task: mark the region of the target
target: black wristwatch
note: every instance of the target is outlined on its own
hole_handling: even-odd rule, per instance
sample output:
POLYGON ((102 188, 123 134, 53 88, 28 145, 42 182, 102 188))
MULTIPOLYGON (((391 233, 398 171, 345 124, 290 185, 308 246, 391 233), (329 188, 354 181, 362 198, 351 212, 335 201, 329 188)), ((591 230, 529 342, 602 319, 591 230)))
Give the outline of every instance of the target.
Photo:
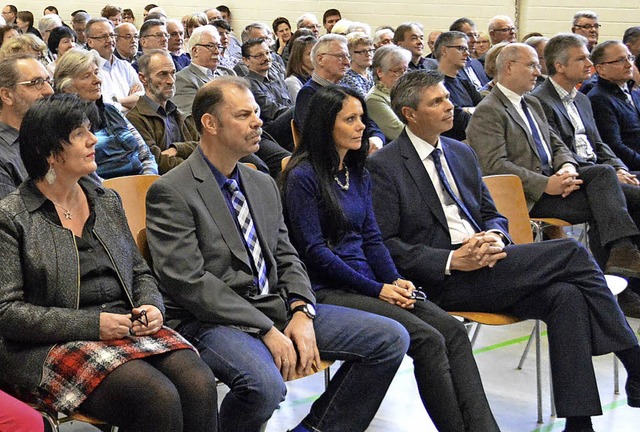
POLYGON ((291 316, 298 312, 303 312, 308 318, 312 319, 312 320, 316 318, 316 312, 315 308, 313 304, 307 303, 305 304, 296 306, 296 307, 291 310, 291 316))

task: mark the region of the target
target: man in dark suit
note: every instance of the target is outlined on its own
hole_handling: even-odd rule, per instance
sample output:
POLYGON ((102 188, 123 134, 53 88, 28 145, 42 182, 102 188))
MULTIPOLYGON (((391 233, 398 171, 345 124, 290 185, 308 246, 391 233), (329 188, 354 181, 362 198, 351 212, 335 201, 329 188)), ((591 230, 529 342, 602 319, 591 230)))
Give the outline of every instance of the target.
POLYGON ((474 152, 465 144, 439 135, 452 126, 453 106, 439 74, 433 72, 419 73, 411 72, 399 79, 391 93, 392 109, 407 126, 400 137, 369 158, 368 167, 373 179, 373 206, 384 240, 400 272, 426 289, 430 299, 446 310, 466 310, 510 313, 522 318, 542 319, 547 322, 555 399, 559 417, 567 417, 566 431, 592 431, 590 416, 602 414, 591 356, 613 351, 624 361, 630 376, 626 389, 629 405, 640 406, 640 346, 609 290, 603 275, 591 258, 587 250, 573 239, 567 239, 523 245, 511 245, 507 232, 507 221, 497 211, 482 178, 474 152))
MULTIPOLYGON (((556 131, 566 146, 570 150, 575 161, 582 167, 597 164, 609 165, 616 169, 617 177, 626 200, 629 212, 635 222, 640 220, 640 184, 635 175, 629 173, 626 166, 615 155, 608 145, 602 141, 594 120, 591 104, 588 97, 576 90, 576 85, 590 77, 591 63, 587 46, 587 40, 582 36, 574 34, 559 34, 548 41, 544 52, 544 56, 549 76, 542 85, 533 90, 532 95, 538 99, 543 108, 550 127, 556 131)), ((631 290, 625 290, 618 298, 625 315, 640 318, 640 296, 631 290)))
POLYGON ((532 217, 549 217, 562 219, 574 224, 589 222, 590 245, 595 257, 607 273, 619 274, 626 277, 640 277, 640 253, 632 240, 640 233, 630 216, 613 167, 605 165, 580 166, 553 130, 549 129, 544 112, 537 99, 525 94, 533 89, 540 70, 537 54, 532 47, 520 43, 507 45, 497 57, 498 84, 476 108, 466 132, 468 142, 476 152, 484 175, 505 174, 515 174, 521 178, 532 217))
POLYGON ((464 33, 456 31, 450 31, 441 34, 435 42, 435 54, 438 61, 438 70, 445 75, 444 84, 449 92, 451 101, 455 106, 454 125, 452 129, 444 133, 445 136, 462 141, 466 138, 465 131, 475 107, 482 99, 481 95, 463 73, 469 55, 468 38, 464 33))
POLYGON ((594 48, 591 57, 599 77, 597 81, 587 95, 591 101, 597 126, 602 138, 612 149, 619 158, 633 171, 640 171, 640 94, 637 90, 633 90, 633 77, 634 57, 630 53, 627 46, 618 41, 605 41, 594 48))
POLYGON ((312 406, 311 412, 293 431, 337 430, 365 430, 375 413, 408 347, 408 336, 404 328, 392 320, 359 311, 328 305, 317 305, 305 270, 288 238, 278 188, 271 178, 238 163, 240 158, 256 151, 260 141, 262 121, 258 117, 259 109, 245 80, 235 77, 221 77, 199 89, 194 102, 193 114, 201 137, 199 146, 187 160, 154 183, 147 195, 147 233, 155 271, 161 282, 167 308, 166 322, 177 329, 194 344, 218 378, 231 388, 220 407, 220 422, 222 431, 257 432, 284 399, 286 388, 284 382, 297 374, 309 373, 322 357, 329 360, 345 360, 324 393, 312 406))

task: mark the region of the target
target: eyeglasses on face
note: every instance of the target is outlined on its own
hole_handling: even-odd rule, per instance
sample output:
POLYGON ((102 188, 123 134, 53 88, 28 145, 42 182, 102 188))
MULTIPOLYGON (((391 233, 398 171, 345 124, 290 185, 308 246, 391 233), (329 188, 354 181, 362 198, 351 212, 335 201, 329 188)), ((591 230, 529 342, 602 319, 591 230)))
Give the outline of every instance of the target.
POLYGON ((106 34, 99 36, 88 36, 89 39, 95 40, 99 40, 104 42, 110 39, 114 39, 117 38, 117 35, 113 33, 108 33, 110 34, 106 34))
POLYGON ((460 52, 461 53, 467 53, 469 52, 469 48, 467 46, 461 45, 455 45, 453 46, 445 46, 448 48, 453 48, 460 52))
POLYGON ((515 33, 517 29, 518 28, 510 26, 508 27, 496 29, 493 29, 493 31, 498 32, 511 33, 511 32, 515 33))
POLYGON ((634 55, 627 55, 629 56, 619 58, 615 60, 612 61, 602 62, 599 64, 604 64, 621 65, 627 62, 633 64, 636 58, 634 55))
POLYGON ((531 70, 531 71, 536 70, 539 72, 543 69, 542 68, 541 64, 537 63, 525 63, 514 60, 511 60, 511 62, 516 63, 518 63, 526 67, 531 70))
POLYGON ((354 54, 363 55, 372 55, 375 53, 375 49, 371 48, 368 49, 356 50, 355 49, 354 54))
POLYGON ((351 56, 347 54, 343 53, 322 53, 320 54, 332 56, 342 62, 349 61, 351 60, 351 56))
POLYGON ((198 46, 203 47, 213 52, 217 52, 221 51, 224 47, 222 45, 212 44, 195 44, 195 46, 198 46))
POLYGON ((397 68, 395 69, 389 69, 389 73, 390 72, 397 76, 401 76, 405 74, 407 72, 408 68, 397 68))
POLYGON ((51 78, 49 77, 45 78, 40 77, 27 81, 17 82, 16 85, 23 85, 29 87, 34 87, 38 90, 41 90, 44 86, 45 83, 49 84, 52 88, 53 86, 53 82, 51 78))
POLYGON ((271 57, 272 53, 272 51, 268 51, 259 54, 253 55, 247 55, 247 57, 252 58, 256 60, 263 60, 263 59, 271 57))
POLYGON ((574 25, 575 28, 579 28, 585 30, 598 30, 601 26, 601 25, 597 23, 595 24, 591 24, 577 25, 579 24, 574 25))
POLYGON ((127 34, 129 35, 117 35, 116 39, 123 39, 129 41, 133 39, 133 40, 137 40, 139 39, 139 35, 131 35, 127 34))
POLYGON ((150 37, 159 38, 163 38, 168 39, 170 35, 167 33, 163 32, 160 32, 156 33, 143 36, 141 37, 144 38, 150 37))

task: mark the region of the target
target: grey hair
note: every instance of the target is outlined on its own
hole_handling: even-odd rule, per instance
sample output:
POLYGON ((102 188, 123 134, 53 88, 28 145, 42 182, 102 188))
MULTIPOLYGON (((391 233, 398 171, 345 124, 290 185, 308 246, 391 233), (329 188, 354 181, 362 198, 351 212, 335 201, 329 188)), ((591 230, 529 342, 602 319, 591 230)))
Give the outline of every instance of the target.
POLYGON ((334 42, 338 42, 344 44, 346 47, 348 43, 345 36, 331 33, 332 34, 327 34, 320 37, 317 42, 312 49, 311 54, 311 61, 315 69, 317 66, 317 57, 319 54, 326 53, 329 45, 334 42))
POLYGON ((38 29, 40 33, 44 33, 51 30, 56 27, 62 26, 62 20, 58 15, 54 14, 50 14, 42 17, 38 22, 38 29))
POLYGON ((582 11, 576 12, 576 13, 573 18, 572 25, 573 26, 575 26, 579 20, 579 19, 584 18, 598 20, 598 16, 595 12, 586 10, 587 11, 582 11))
POLYGON ((97 52, 93 51, 87 51, 81 48, 73 48, 68 51, 61 57, 57 60, 54 75, 54 89, 56 93, 63 93, 72 85, 75 78, 90 67, 95 65, 99 68, 99 56, 97 52))
POLYGON ((373 39, 374 44, 378 44, 382 38, 383 35, 389 33, 393 36, 394 35, 394 31, 388 28, 383 28, 376 31, 374 36, 373 39))
POLYGON ((411 52, 397 45, 388 44, 377 49, 374 55, 371 68, 376 82, 378 82, 379 78, 377 72, 378 68, 384 72, 387 72, 396 64, 402 61, 410 62, 412 57, 411 52))
POLYGON ((364 33, 368 36, 370 37, 371 33, 371 28, 368 24, 359 22, 352 22, 349 26, 347 30, 347 35, 354 32, 360 32, 364 33))
POLYGON ((490 19, 488 23, 488 31, 491 32, 495 28, 497 21, 509 21, 513 23, 513 19, 511 17, 504 15, 497 15, 490 19))
POLYGON ((101 17, 99 18, 94 18, 88 21, 85 30, 85 34, 89 37, 93 35, 92 30, 91 30, 94 25, 100 23, 107 23, 112 27, 113 27, 113 23, 106 18, 101 17))
POLYGON ((415 110, 419 105, 422 93, 424 89, 435 86, 444 81, 444 75, 440 72, 436 70, 428 71, 411 71, 401 76, 391 90, 390 96, 392 109, 398 118, 406 125, 408 122, 402 111, 402 107, 408 107, 415 110))
POLYGON ((211 33, 215 35, 219 38, 219 34, 217 28, 211 25, 206 25, 197 27, 193 30, 189 39, 189 43, 188 44, 190 53, 194 47, 201 42, 204 33, 211 33))
POLYGON ((456 40, 461 39, 468 41, 468 37, 465 33, 458 31, 449 31, 443 33, 437 37, 434 46, 434 53, 435 57, 439 60, 442 54, 442 48, 452 43, 456 40))
POLYGON ((259 29, 267 32, 267 34, 272 34, 270 29, 266 24, 257 22, 255 22, 250 24, 245 27, 241 34, 241 38, 242 42, 243 43, 247 41, 252 38, 250 34, 253 29, 259 29))
POLYGON ((544 57, 548 75, 553 76, 558 73, 555 67, 556 62, 566 66, 568 62, 568 50, 571 48, 587 47, 587 39, 583 36, 570 33, 562 33, 555 36, 549 40, 544 50, 544 57))
POLYGON ((73 17, 71 21, 71 22, 76 24, 85 23, 89 21, 91 19, 89 14, 85 12, 77 12, 73 17))
POLYGON ((306 19, 312 19, 318 22, 317 18, 314 14, 308 13, 304 13, 306 14, 301 15, 296 22, 296 26, 299 30, 306 19))
POLYGON ((484 67, 487 75, 490 77, 496 77, 496 60, 501 51, 505 47, 511 43, 504 41, 499 43, 492 46, 487 52, 485 56, 485 63, 484 67))

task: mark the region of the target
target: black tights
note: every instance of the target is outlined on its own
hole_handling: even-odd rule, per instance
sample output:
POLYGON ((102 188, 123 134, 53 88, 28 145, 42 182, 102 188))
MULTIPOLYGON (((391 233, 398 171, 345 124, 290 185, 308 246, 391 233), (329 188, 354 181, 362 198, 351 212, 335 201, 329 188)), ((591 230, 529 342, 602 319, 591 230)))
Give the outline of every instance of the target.
POLYGON ((145 432, 178 432, 182 431, 205 432, 217 432, 217 393, 215 379, 210 369, 201 361, 196 353, 190 350, 184 349, 142 359, 130 361, 118 367, 105 378, 80 406, 80 411, 119 427, 122 432, 130 431, 145 432))

